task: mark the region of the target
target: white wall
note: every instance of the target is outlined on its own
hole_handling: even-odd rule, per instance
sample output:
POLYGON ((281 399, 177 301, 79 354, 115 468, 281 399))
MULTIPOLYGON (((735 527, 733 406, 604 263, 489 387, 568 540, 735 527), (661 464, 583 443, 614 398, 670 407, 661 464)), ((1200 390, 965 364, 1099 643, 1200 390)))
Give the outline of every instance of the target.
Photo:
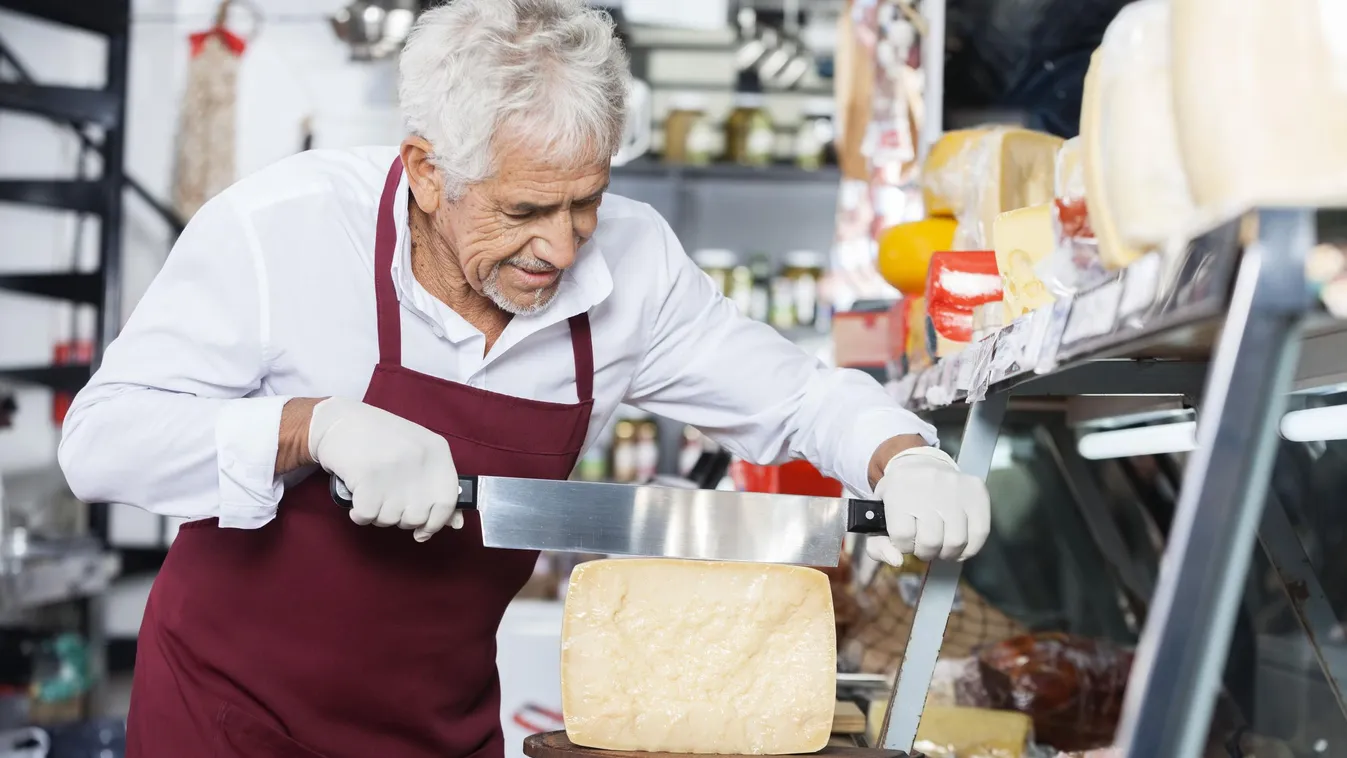
MULTIPOLYGON (((265 0, 266 17, 243 57, 239 80, 237 163, 239 174, 248 173, 296 151, 300 144, 302 119, 312 117, 317 147, 397 142, 401 135, 397 116, 394 69, 392 63, 353 63, 324 17, 343 4, 343 0, 265 0)), ((163 200, 169 197, 177 119, 188 57, 187 35, 208 27, 216 4, 213 0, 134 0, 126 152, 127 171, 163 200)), ((41 82, 95 87, 102 84, 105 48, 98 38, 0 10, 0 36, 41 82)), ((0 272, 57 270, 70 267, 76 227, 71 214, 0 204, 0 272)), ((74 177, 79 142, 68 132, 40 119, 0 111, 0 178, 74 177)), ((0 366, 48 364, 52 343, 67 336, 70 310, 44 300, 0 293, 0 366)), ((51 423, 49 392, 30 388, 18 393, 20 408, 14 428, 0 432, 0 473, 53 465, 58 432, 51 423)), ((169 251, 169 234, 155 213, 128 192, 126 201, 124 269, 126 316, 142 294, 169 251)), ((95 261, 96 223, 86 225, 84 261, 95 261)), ((243 10, 235 10, 235 27, 245 33, 252 23, 243 10)))

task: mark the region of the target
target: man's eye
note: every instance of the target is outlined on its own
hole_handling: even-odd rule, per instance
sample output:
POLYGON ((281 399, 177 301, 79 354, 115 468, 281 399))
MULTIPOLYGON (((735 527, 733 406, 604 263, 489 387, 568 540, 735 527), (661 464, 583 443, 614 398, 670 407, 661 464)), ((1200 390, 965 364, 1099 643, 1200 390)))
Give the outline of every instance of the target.
POLYGON ((579 201, 574 204, 574 207, 582 208, 591 208, 596 206, 601 202, 601 197, 594 197, 579 201))
POLYGON ((532 211, 520 213, 507 212, 506 216, 511 219, 523 221, 531 218, 535 215, 532 211))

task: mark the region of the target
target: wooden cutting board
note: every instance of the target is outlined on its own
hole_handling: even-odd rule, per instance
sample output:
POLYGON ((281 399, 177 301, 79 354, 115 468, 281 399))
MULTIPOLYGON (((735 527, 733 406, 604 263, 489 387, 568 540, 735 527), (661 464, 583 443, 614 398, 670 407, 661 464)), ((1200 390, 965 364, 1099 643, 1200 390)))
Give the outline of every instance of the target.
MULTIPOLYGON (((574 746, 563 731, 528 736, 524 742, 524 754, 530 758, 708 758, 708 756, 700 755, 630 751, 614 751, 574 746)), ((841 747, 830 746, 809 755, 821 758, 923 758, 920 754, 909 754, 905 752, 876 749, 841 747)), ((745 756, 718 756, 715 758, 750 758, 745 756)))

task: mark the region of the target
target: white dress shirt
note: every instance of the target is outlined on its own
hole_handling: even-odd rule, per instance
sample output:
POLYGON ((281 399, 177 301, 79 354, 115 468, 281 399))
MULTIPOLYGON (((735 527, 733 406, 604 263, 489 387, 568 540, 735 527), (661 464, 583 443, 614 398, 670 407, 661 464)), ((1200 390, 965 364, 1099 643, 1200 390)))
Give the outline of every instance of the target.
MULTIPOLYGON (((163 515, 193 519, 219 517, 221 527, 257 528, 272 520, 285 488, 311 472, 311 467, 279 478, 274 473, 281 408, 290 397, 363 396, 378 357, 373 276, 375 224, 380 194, 395 148, 307 151, 253 174, 216 197, 195 215, 89 384, 78 394, 64 424, 59 459, 73 492, 83 500, 132 504, 163 515)), ((828 369, 767 326, 744 318, 687 256, 664 219, 648 205, 610 194, 603 200, 596 232, 562 277, 557 297, 543 313, 514 317, 487 355, 483 334, 420 286, 411 272, 407 202, 395 203, 398 245, 392 273, 402 308, 403 363, 412 370, 498 393, 552 402, 576 402, 575 375, 567 317, 589 311, 595 358, 594 404, 587 447, 622 402, 700 428, 738 457, 763 464, 804 457, 857 493, 869 495, 868 461, 884 439, 914 433, 935 444, 934 429, 895 404, 876 381, 860 372, 828 369)), ((405 174, 398 195, 408 196, 405 174)))

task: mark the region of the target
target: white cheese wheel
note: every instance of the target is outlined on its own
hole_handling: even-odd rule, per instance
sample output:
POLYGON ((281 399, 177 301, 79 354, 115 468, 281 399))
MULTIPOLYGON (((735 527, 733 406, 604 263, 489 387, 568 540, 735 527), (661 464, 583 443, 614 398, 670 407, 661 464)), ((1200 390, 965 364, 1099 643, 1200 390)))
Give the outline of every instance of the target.
POLYGON ((1098 134, 1102 150, 1103 177, 1117 233, 1124 244, 1145 250, 1156 249, 1185 231, 1196 213, 1182 163, 1174 117, 1170 43, 1170 0, 1141 0, 1123 8, 1108 27, 1101 46, 1098 134))
POLYGON ((1259 205, 1347 205, 1347 0, 1173 0, 1174 102, 1183 161, 1196 200, 1206 216, 1222 217, 1259 205))
POLYGON ((562 707, 568 737, 574 744, 602 749, 711 754, 786 754, 815 752, 828 744, 836 700, 836 631, 828 576, 814 569, 788 566, 647 559, 619 559, 583 563, 572 573, 567 594, 562 635, 562 707))
POLYGON ((1119 235, 1106 180, 1106 147, 1103 143, 1102 110, 1104 80, 1102 74, 1103 50, 1094 51, 1085 79, 1080 124, 1082 145, 1085 192, 1091 226, 1095 234, 1100 262, 1108 269, 1123 268, 1143 255, 1144 251, 1126 243, 1119 235))

